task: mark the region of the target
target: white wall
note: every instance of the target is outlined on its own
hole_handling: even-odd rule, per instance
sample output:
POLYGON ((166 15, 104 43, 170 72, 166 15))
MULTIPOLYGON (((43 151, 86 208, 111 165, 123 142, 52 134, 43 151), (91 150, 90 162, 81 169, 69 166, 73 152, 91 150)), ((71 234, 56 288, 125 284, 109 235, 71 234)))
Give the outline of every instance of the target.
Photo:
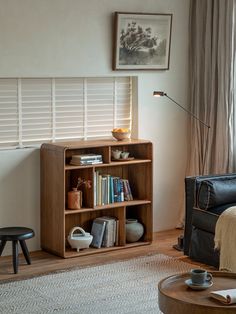
MULTIPOLYGON (((43 77, 128 75, 138 75, 139 137, 152 140, 154 145, 154 231, 173 228, 178 221, 179 209, 182 204, 186 158, 186 115, 166 98, 152 98, 152 90, 164 90, 182 104, 186 105, 187 77, 188 17, 189 0, 87 0, 0 0, 0 77, 43 77), (172 33, 170 63, 170 71, 111 71, 112 55, 112 13, 116 11, 129 12, 164 13, 173 13, 172 33)), ((35 239, 29 241, 29 246, 31 250, 39 249, 39 219, 40 215, 39 210, 39 150, 26 149, 26 150, 0 151, 0 226, 11 225, 21 225, 30 226, 35 229, 37 235, 35 239)))
MULTIPOLYGON (((27 241, 29 250, 34 250, 40 248, 40 241, 39 237, 40 227, 40 193, 39 195, 40 187, 40 161, 39 150, 33 149, 17 149, 19 150, 5 151, 1 151, 0 154, 0 227, 11 226, 24 226, 33 228, 37 236, 31 240, 27 241)), ((11 252, 11 246, 9 242, 3 253, 6 254, 11 252)))

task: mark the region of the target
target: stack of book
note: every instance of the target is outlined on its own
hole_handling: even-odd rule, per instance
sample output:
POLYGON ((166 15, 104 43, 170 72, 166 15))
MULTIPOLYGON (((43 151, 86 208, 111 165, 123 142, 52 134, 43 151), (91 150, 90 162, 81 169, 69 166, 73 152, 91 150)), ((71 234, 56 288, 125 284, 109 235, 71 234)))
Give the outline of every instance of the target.
POLYGON ((107 247, 111 247, 115 245, 118 245, 118 236, 119 222, 116 218, 107 216, 102 216, 104 217, 99 217, 95 219, 94 219, 91 232, 91 235, 93 235, 93 239, 91 245, 91 246, 96 248, 107 247))
POLYGON ((112 176, 108 174, 100 174, 99 171, 95 171, 94 176, 94 200, 95 206, 110 204, 116 202, 130 201, 134 199, 133 198, 129 182, 127 179, 123 179, 119 177, 112 176))
POLYGON ((87 154, 73 155, 71 160, 70 163, 72 165, 84 165, 99 164, 103 163, 102 159, 102 155, 98 154, 94 154, 90 153, 92 154, 87 154))

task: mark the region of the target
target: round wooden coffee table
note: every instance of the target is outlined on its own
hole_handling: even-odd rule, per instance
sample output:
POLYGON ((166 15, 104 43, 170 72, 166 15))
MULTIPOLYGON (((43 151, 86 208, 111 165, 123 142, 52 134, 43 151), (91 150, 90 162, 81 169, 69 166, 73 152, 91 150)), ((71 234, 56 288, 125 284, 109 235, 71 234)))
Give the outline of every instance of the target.
POLYGON ((159 306, 160 310, 165 314, 183 314, 187 313, 194 314, 221 314, 236 313, 236 304, 232 305, 225 305, 219 301, 214 299, 210 296, 210 292, 212 291, 230 289, 236 288, 236 273, 218 272, 210 272, 213 276, 213 286, 205 290, 193 290, 185 284, 185 280, 190 278, 189 273, 178 275, 174 275, 166 278, 159 282, 158 286, 159 306))

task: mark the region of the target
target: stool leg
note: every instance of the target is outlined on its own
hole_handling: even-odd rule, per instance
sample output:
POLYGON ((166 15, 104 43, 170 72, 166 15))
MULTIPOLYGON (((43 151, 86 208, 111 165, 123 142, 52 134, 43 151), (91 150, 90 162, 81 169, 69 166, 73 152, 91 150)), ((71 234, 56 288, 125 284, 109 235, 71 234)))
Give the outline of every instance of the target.
POLYGON ((0 256, 1 256, 5 246, 6 245, 6 241, 5 240, 1 240, 0 247, 0 256))
POLYGON ((14 273, 17 274, 18 272, 18 242, 17 240, 13 240, 12 243, 13 259, 13 263, 14 273))
POLYGON ((20 240, 20 244, 22 249, 22 251, 27 262, 27 264, 31 264, 31 261, 29 253, 27 246, 25 242, 25 240, 20 240))

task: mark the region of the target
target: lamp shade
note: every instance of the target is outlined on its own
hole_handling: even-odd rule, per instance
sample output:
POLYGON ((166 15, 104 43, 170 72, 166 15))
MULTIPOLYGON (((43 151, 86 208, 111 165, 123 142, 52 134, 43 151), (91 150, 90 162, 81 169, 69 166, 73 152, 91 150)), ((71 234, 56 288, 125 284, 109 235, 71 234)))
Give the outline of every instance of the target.
POLYGON ((153 94, 153 96, 158 97, 163 96, 167 96, 167 94, 165 92, 161 91, 154 91, 153 94))

